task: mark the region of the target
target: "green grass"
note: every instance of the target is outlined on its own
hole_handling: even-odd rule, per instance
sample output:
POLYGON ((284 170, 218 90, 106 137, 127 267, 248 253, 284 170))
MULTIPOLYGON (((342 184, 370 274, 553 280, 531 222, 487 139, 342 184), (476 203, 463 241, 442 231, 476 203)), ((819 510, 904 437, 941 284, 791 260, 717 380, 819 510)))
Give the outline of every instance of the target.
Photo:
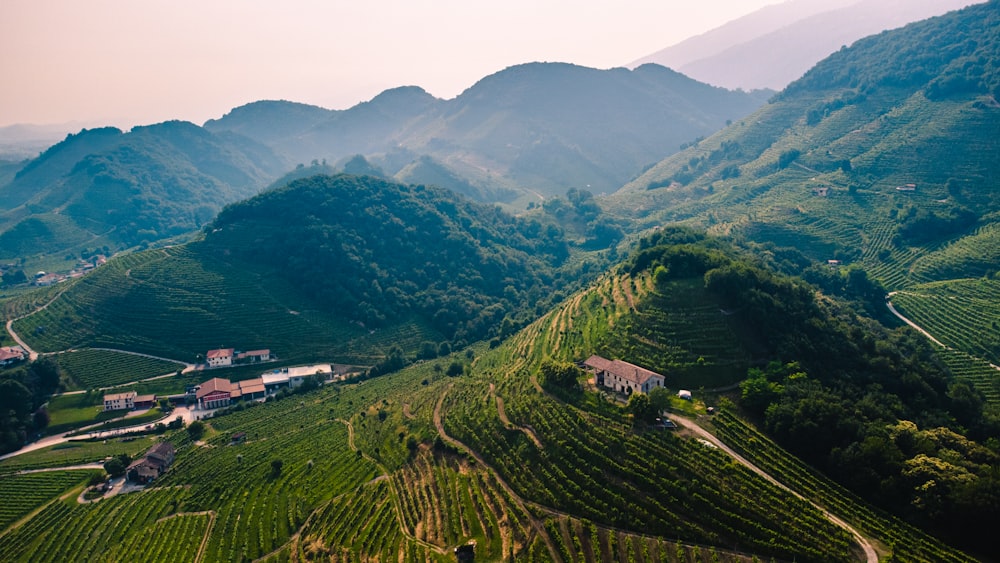
POLYGON ((48 403, 47 411, 50 417, 49 425, 46 429, 46 434, 56 434, 70 429, 122 417, 129 411, 103 411, 103 395, 99 393, 87 393, 83 394, 59 395, 52 397, 48 403))
POLYGON ((136 355, 101 350, 83 349, 57 354, 52 357, 66 374, 72 384, 71 389, 95 389, 112 387, 129 382, 135 382, 145 379, 174 373, 184 368, 184 364, 169 362, 136 355))

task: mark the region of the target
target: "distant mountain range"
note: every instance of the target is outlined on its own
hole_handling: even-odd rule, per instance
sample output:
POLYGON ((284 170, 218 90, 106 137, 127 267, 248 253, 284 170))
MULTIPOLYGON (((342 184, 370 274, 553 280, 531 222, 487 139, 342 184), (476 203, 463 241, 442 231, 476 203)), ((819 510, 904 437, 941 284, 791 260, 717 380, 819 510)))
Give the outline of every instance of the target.
POLYGON ((973 0, 791 0, 786 2, 769 6, 710 31, 694 37, 632 62, 629 67, 655 63, 675 69, 699 81, 732 89, 783 88, 825 57, 863 37, 973 4, 973 0))
POLYGON ((220 119, 207 122, 204 127, 211 132, 229 131, 245 135, 274 149, 291 164, 321 159, 337 160, 361 153, 393 175, 410 166, 417 158, 429 157, 481 191, 509 190, 538 192, 544 195, 561 194, 571 187, 588 188, 595 192, 612 192, 648 164, 676 151, 681 144, 710 133, 760 106, 771 92, 743 93, 707 86, 660 66, 646 65, 631 71, 624 69, 598 70, 561 63, 533 63, 511 67, 481 80, 453 100, 438 100, 416 86, 396 88, 347 110, 336 111, 287 102, 265 101, 237 108, 220 119))

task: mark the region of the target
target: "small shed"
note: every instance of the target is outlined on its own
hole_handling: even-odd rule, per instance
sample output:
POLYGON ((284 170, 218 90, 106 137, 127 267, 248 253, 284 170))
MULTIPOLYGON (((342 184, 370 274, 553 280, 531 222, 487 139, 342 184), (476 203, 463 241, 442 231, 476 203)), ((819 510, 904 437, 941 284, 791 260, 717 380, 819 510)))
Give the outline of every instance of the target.
POLYGON ((682 399, 687 400, 693 400, 692 394, 691 391, 682 389, 683 390, 679 390, 677 396, 682 399))

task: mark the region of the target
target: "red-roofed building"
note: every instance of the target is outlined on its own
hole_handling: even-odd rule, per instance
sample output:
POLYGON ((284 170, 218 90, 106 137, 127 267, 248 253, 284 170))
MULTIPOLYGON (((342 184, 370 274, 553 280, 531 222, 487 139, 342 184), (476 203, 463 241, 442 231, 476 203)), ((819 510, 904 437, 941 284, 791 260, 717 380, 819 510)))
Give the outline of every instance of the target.
POLYGON ((595 374, 596 384, 617 392, 628 394, 635 392, 647 393, 656 387, 663 387, 665 379, 662 375, 652 371, 621 360, 608 360, 602 357, 594 355, 584 362, 584 366, 588 368, 595 374))
POLYGON ((234 349, 231 348, 227 349, 221 349, 209 350, 206 354, 206 361, 209 367, 219 367, 232 365, 234 357, 234 349))
POLYGON ((217 378, 213 378, 201 384, 196 393, 196 398, 198 407, 204 409, 211 409, 224 407, 229 405, 232 399, 232 383, 227 379, 217 378))
POLYGON ((10 347, 4 347, 0 348, 0 366, 7 366, 24 360, 27 356, 27 352, 20 346, 12 346, 10 347))

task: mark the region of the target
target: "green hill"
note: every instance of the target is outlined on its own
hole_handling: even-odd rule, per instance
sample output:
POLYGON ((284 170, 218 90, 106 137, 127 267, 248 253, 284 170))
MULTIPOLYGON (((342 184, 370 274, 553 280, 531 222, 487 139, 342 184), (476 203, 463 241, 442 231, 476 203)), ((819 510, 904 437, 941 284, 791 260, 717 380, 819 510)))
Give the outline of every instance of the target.
MULTIPOLYGON (((889 290, 905 290, 917 284, 991 275, 996 271, 992 241, 1000 200, 995 179, 1000 172, 996 153, 996 132, 1000 127, 1000 79, 995 66, 1000 57, 1000 11, 995 0, 861 40, 827 58, 756 113, 655 166, 610 198, 609 207, 644 226, 684 220, 717 233, 797 249, 819 263, 837 259, 842 266, 860 267, 889 290)), ((965 310, 952 318, 967 341, 983 322, 967 323, 968 319, 985 316, 987 325, 1000 319, 1000 311, 991 306, 985 310, 965 310)))
POLYGON ((42 352, 81 347, 121 348, 189 361, 221 343, 246 349, 271 348, 281 357, 339 358, 350 363, 372 364, 396 344, 412 355, 424 341, 462 343, 508 332, 578 283, 581 263, 567 262, 568 248, 560 230, 506 215, 492 206, 474 204, 442 189, 420 186, 406 186, 372 178, 341 175, 305 178, 224 209, 198 242, 125 256, 81 279, 44 310, 16 322, 15 329, 42 352))
POLYGON ((69 137, 26 164, 9 184, 0 187, 0 204, 5 210, 0 216, 1 256, 5 259, 43 255, 75 255, 89 248, 125 248, 191 232, 208 222, 223 205, 255 194, 283 168, 268 148, 233 134, 214 135, 190 123, 171 122, 136 128, 127 133, 111 128, 86 131, 69 137))

